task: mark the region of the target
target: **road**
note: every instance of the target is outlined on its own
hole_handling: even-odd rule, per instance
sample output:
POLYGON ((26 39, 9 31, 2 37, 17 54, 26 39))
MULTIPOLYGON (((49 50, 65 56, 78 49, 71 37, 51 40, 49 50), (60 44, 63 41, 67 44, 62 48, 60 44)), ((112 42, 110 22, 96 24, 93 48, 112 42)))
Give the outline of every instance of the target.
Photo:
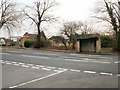
POLYGON ((3 49, 1 55, 2 53, 2 59, 0 63, 2 63, 2 75, 3 80, 2 82, 3 88, 118 88, 119 84, 118 80, 120 75, 119 67, 118 66, 120 62, 118 60, 118 56, 116 55, 99 55, 85 54, 65 53, 44 51, 36 50, 13 49, 3 49))

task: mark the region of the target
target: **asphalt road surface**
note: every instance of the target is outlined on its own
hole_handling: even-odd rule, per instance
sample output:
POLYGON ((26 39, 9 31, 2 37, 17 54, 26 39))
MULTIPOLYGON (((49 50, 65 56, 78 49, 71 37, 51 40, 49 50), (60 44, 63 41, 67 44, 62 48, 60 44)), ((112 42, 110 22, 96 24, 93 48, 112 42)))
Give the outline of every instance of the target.
POLYGON ((0 53, 2 56, 2 60, 1 58, 0 62, 2 65, 2 87, 5 88, 117 88, 120 86, 118 80, 119 82, 120 73, 118 65, 119 65, 118 55, 103 55, 83 54, 67 53, 53 52, 45 51, 33 50, 13 49, 5 49, 0 53))

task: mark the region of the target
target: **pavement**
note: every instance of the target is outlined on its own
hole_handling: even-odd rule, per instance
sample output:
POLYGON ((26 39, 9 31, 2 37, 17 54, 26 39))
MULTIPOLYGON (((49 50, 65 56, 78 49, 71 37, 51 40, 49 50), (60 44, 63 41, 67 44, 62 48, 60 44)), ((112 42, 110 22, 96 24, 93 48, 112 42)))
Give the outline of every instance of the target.
POLYGON ((14 49, 3 49, 1 53, 0 53, 2 56, 2 60, 1 58, 0 62, 2 65, 2 76, 3 81, 2 82, 3 88, 117 88, 120 86, 118 81, 119 81, 120 74, 119 67, 119 63, 118 56, 116 55, 102 55, 82 54, 68 53, 56 52, 52 52, 40 50, 34 50, 14 49))

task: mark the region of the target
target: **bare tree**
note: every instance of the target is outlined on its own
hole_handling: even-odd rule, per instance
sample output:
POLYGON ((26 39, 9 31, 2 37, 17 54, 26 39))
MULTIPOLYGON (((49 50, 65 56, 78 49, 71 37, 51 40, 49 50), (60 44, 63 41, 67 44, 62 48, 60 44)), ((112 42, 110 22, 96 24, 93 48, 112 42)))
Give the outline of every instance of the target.
POLYGON ((17 4, 16 3, 9 0, 0 0, 0 30, 2 28, 6 28, 9 32, 10 33, 12 31, 11 28, 16 27, 17 27, 20 22, 20 18, 21 16, 19 11, 17 11, 17 4))
POLYGON ((103 2, 99 2, 99 4, 98 4, 96 9, 95 12, 95 16, 92 16, 95 18, 102 21, 106 21, 110 23, 113 28, 113 29, 115 32, 116 33, 118 29, 119 27, 120 29, 120 12, 119 14, 120 10, 120 1, 116 0, 114 2, 110 0, 103 0, 103 2))
POLYGON ((67 40, 62 36, 53 36, 48 40, 52 40, 56 42, 57 43, 61 43, 65 46, 66 50, 68 49, 67 46, 67 40))
POLYGON ((98 8, 96 12, 97 12, 98 15, 95 16, 95 18, 100 19, 106 21, 108 21, 112 27, 114 32, 114 47, 115 49, 120 51, 120 1, 118 0, 114 0, 114 2, 110 0, 103 0, 103 3, 102 3, 104 6, 104 8, 100 9, 102 8, 98 8), (105 17, 102 16, 103 14, 104 16, 105 17))
POLYGON ((84 35, 88 35, 94 33, 93 31, 94 31, 90 26, 86 24, 82 24, 82 26, 80 28, 81 34, 84 35))
POLYGON ((24 10, 24 14, 31 20, 32 20, 32 21, 35 25, 37 29, 38 34, 37 35, 37 39, 40 43, 41 37, 41 30, 42 32, 41 28, 41 24, 44 22, 51 22, 56 20, 55 16, 54 18, 53 15, 50 13, 53 11, 51 11, 53 7, 54 7, 58 4, 54 1, 48 0, 38 0, 35 2, 34 3, 33 7, 31 6, 27 6, 27 8, 28 9, 24 10))
POLYGON ((67 22, 63 23, 63 28, 61 30, 61 34, 65 35, 68 39, 69 41, 68 40, 69 45, 71 43, 73 44, 73 48, 72 46, 73 50, 75 47, 74 48, 75 42, 75 36, 77 32, 78 30, 79 32, 81 25, 82 27, 82 23, 80 22, 67 22))
POLYGON ((61 34, 62 34, 68 38, 69 42, 69 44, 72 43, 73 45, 73 50, 75 48, 74 46, 75 44, 75 40, 76 42, 75 38, 81 34, 85 36, 89 34, 93 33, 93 29, 89 26, 88 25, 83 23, 84 22, 66 22, 64 23, 63 24, 63 28, 61 30, 61 34), (78 33, 79 33, 79 34, 78 35, 78 33))

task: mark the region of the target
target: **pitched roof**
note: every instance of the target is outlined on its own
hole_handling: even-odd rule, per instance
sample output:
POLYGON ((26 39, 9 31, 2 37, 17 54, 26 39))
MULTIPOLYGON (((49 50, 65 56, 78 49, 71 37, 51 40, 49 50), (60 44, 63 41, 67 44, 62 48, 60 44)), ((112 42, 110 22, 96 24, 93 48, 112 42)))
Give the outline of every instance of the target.
POLYGON ((28 34, 28 39, 36 39, 37 35, 35 34, 28 34))
MULTIPOLYGON (((24 36, 27 35, 28 37, 28 39, 33 39, 31 40, 36 39, 37 35, 38 34, 29 34, 27 31, 24 35, 24 36)), ((42 38, 47 39, 44 32, 43 31, 41 32, 42 38)))

